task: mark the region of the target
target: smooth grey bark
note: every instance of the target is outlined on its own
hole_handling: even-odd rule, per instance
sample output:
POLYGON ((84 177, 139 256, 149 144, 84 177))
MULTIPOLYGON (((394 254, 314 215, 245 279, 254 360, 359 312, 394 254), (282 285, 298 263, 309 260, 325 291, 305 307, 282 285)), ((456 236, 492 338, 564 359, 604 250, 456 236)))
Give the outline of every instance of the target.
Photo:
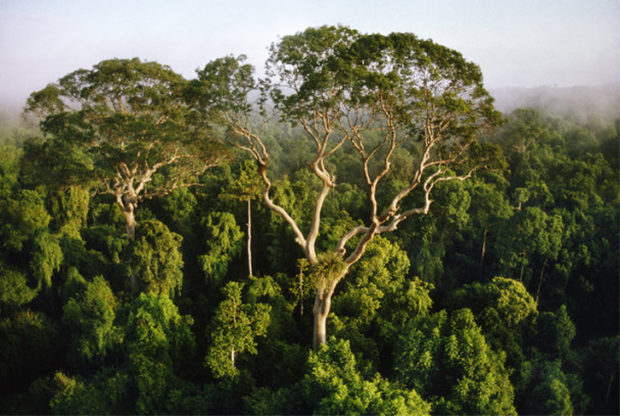
POLYGON ((331 305, 331 295, 329 295, 323 290, 317 288, 313 310, 314 317, 313 334, 313 348, 316 352, 320 347, 326 343, 326 337, 327 333, 326 326, 327 318, 331 305))
POLYGON ((121 209, 126 222, 126 235, 129 240, 135 240, 135 231, 137 224, 135 219, 135 215, 134 208, 132 204, 128 204, 128 207, 121 209))
POLYGON ((543 263, 540 274, 535 301, 536 301, 537 304, 538 302, 541 290, 543 280, 544 276, 544 272, 547 262, 546 258, 545 261, 543 263))
POLYGON ((250 277, 253 276, 252 257, 251 242, 252 238, 251 227, 251 199, 247 199, 247 245, 248 267, 248 273, 250 277))
POLYGON ((481 255, 479 265, 479 272, 482 273, 484 265, 484 261, 486 250, 486 245, 488 233, 487 229, 485 228, 483 232, 483 239, 482 244, 481 255))
MULTIPOLYGON (((135 205, 131 203, 120 205, 121 211, 125 219, 126 225, 126 235, 130 242, 135 239, 135 232, 137 225, 135 218, 135 205)), ((131 292, 136 295, 137 291, 137 279, 132 264, 129 265, 130 271, 130 278, 131 292)))
POLYGON ((322 345, 326 344, 327 332, 326 323, 331 307, 332 298, 336 287, 340 280, 344 278, 348 272, 348 267, 340 272, 338 276, 321 287, 317 288, 315 296, 315 301, 313 307, 314 322, 313 327, 313 348, 316 352, 322 345))

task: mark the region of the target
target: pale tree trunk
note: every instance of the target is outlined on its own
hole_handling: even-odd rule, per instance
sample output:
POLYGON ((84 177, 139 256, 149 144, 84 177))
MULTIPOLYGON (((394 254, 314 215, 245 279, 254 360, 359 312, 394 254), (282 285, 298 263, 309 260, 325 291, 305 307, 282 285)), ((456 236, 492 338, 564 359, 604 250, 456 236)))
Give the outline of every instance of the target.
MULTIPOLYGON (((132 242, 135 238, 135 231, 137 224, 135 219, 134 204, 130 203, 120 207, 126 222, 126 232, 127 238, 132 242)), ((130 278, 131 290, 133 294, 137 293, 137 279, 134 271, 132 265, 130 265, 130 278)))
POLYGON ((129 206, 122 210, 122 212, 126 222, 126 234, 129 240, 135 240, 135 231, 137 223, 136 224, 135 218, 134 209, 133 205, 129 205, 129 206))
POLYGON ((251 224, 251 201, 249 198, 247 201, 247 245, 248 267, 248 272, 250 277, 253 276, 252 260, 251 239, 252 241, 251 224))
POLYGON ((345 269, 341 274, 326 285, 326 287, 317 289, 313 309, 314 320, 313 331, 313 348, 316 352, 322 345, 326 344, 327 332, 326 323, 331 307, 331 303, 335 288, 337 284, 346 274, 347 270, 345 269))
MULTIPOLYGON (((358 261, 365 251, 367 246, 376 234, 376 226, 369 229, 358 243, 356 249, 347 257, 343 261, 345 267, 335 276, 329 276, 329 280, 324 282, 324 286, 317 288, 313 310, 314 317, 313 336, 313 348, 316 352, 322 345, 326 344, 327 331, 326 326, 326 322, 330 311, 332 298, 337 285, 347 274, 350 266, 358 261)), ((345 254, 343 239, 338 246, 338 250, 341 254, 345 254)), ((350 238, 345 235, 342 239, 350 238)))
POLYGON ((329 313, 331 305, 331 296, 323 290, 317 288, 313 310, 314 317, 313 336, 313 348, 316 352, 320 347, 326 343, 326 325, 327 317, 329 313))
MULTIPOLYGON (((237 306, 236 301, 233 300, 233 328, 236 329, 237 327, 236 323, 237 311, 237 306)), ((235 367, 235 357, 236 353, 234 347, 234 343, 231 347, 230 357, 231 361, 232 368, 234 369, 235 367)))
POLYGON ((300 272, 298 276, 298 295, 300 307, 300 317, 303 317, 304 311, 304 304, 303 300, 304 296, 303 285, 304 283, 303 278, 303 274, 300 270, 300 272))
POLYGON ((537 289, 536 297, 535 300, 537 304, 538 302, 541 290, 543 280, 544 276, 544 272, 547 262, 547 260, 546 259, 543 263, 541 270, 540 276, 537 289))
POLYGON ((483 238, 479 268, 480 274, 482 273, 484 264, 484 260, 486 251, 486 244, 488 232, 486 228, 485 228, 483 232, 483 238))
POLYGON ((526 252, 525 252, 520 253, 520 254, 522 258, 522 263, 520 273, 519 281, 522 282, 523 282, 523 277, 524 273, 525 263, 527 255, 526 252))

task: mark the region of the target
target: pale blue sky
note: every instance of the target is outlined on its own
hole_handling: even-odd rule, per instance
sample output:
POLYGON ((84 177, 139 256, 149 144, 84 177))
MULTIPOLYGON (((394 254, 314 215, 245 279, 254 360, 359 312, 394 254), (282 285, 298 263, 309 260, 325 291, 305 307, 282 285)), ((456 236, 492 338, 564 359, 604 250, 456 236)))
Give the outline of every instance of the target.
POLYGON ((215 58, 229 54, 247 54, 251 63, 261 67, 267 55, 267 47, 279 37, 301 31, 307 27, 328 24, 344 24, 364 32, 411 32, 460 51, 465 57, 481 66, 487 87, 558 85, 596 85, 620 81, 620 0, 368 0, 261 0, 198 1, 181 0, 0 0, 0 101, 23 104, 29 93, 78 68, 88 68, 103 59, 137 57, 166 64, 187 77, 192 77, 195 69, 215 58))

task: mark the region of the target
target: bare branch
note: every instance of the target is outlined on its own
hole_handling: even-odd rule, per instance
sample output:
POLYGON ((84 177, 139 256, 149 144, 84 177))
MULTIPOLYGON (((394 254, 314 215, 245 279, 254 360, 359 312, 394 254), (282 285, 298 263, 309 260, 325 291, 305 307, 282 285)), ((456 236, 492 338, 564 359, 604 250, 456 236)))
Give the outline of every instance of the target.
POLYGON ((307 252, 307 245, 306 240, 293 218, 288 213, 284 208, 274 203, 270 196, 269 192, 271 187, 271 183, 266 173, 266 166, 259 166, 259 171, 265 186, 263 190, 263 198, 268 208, 282 216, 292 229, 296 237, 295 241, 307 252))
POLYGON ((365 251, 367 246, 377 233, 377 228, 378 228, 376 224, 373 224, 369 227, 367 227, 361 239, 356 246, 353 252, 349 256, 344 259, 344 263, 348 266, 352 265, 359 260, 365 251))
POLYGON ((346 233, 338 242, 334 251, 339 252, 343 252, 348 241, 355 236, 359 234, 364 233, 368 231, 368 227, 362 225, 358 225, 346 233))

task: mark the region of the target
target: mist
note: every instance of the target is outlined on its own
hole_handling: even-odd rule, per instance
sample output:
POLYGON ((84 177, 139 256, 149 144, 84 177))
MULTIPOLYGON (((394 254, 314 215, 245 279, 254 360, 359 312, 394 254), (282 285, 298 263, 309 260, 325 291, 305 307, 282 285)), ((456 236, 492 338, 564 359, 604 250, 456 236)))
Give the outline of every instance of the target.
POLYGON ((568 87, 544 86, 529 88, 519 88, 521 87, 491 89, 491 94, 495 99, 497 109, 507 114, 518 108, 532 108, 550 116, 566 119, 581 123, 591 121, 596 121, 604 123, 610 123, 620 117, 620 82, 597 86, 578 86, 568 87))
MULTIPOLYGON (((549 116, 567 119, 578 123, 582 123, 594 121, 605 124, 613 123, 616 119, 620 118, 620 82, 618 83, 595 86, 575 86, 569 87, 543 86, 527 88, 523 87, 491 88, 490 93, 495 99, 495 105, 498 110, 507 114, 518 108, 531 108, 549 116)), ((4 100, 0 99, 0 124, 5 128, 19 127, 24 121, 21 116, 25 103, 20 100, 8 100, 4 96, 4 100)))

